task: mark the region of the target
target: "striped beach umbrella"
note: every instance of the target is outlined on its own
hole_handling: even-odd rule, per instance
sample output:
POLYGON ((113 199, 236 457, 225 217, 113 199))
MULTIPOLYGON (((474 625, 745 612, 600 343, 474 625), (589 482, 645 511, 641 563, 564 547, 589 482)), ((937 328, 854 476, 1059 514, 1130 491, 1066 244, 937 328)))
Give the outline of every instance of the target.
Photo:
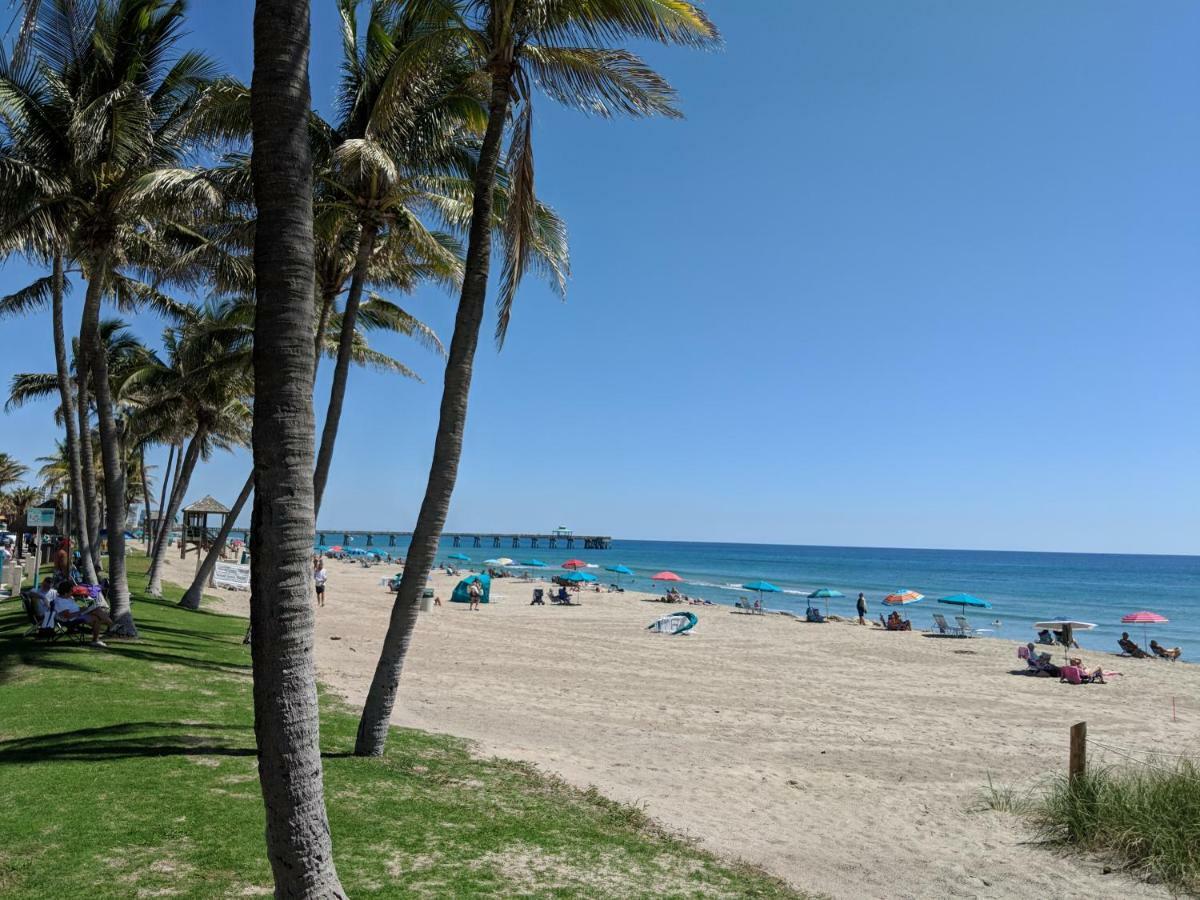
POLYGON ((903 606, 908 604, 917 602, 924 599, 924 595, 912 590, 901 589, 886 596, 883 600, 884 605, 897 606, 903 606))
POLYGON ((1122 616, 1121 621, 1124 624, 1143 624, 1143 643, 1148 651, 1148 626, 1151 624, 1163 624, 1169 621, 1165 616, 1149 611, 1143 610, 1122 616))

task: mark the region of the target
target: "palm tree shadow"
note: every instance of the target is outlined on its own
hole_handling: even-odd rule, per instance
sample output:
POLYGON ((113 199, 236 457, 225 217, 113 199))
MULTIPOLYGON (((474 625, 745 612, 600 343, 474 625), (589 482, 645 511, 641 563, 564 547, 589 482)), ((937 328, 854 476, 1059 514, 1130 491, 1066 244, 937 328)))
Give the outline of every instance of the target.
POLYGON ((222 756, 237 757, 256 756, 256 748, 228 738, 243 736, 229 733, 249 731, 250 726, 240 725, 194 724, 145 721, 51 733, 0 741, 0 766, 65 761, 81 761, 102 762, 107 760, 180 756, 222 756))

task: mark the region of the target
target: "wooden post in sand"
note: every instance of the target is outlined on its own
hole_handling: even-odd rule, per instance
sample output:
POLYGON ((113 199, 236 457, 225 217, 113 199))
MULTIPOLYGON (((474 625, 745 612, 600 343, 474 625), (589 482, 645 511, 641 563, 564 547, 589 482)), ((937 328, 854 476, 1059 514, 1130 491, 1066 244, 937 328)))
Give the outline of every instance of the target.
POLYGON ((1073 725, 1070 730, 1069 782, 1073 783, 1084 776, 1086 772, 1086 761, 1087 727, 1086 722, 1081 722, 1073 725))

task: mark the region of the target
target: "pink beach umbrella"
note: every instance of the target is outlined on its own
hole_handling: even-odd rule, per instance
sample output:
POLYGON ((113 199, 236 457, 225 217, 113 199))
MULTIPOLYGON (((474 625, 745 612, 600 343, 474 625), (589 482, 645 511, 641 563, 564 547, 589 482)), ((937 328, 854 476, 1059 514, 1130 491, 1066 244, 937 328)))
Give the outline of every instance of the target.
POLYGON ((652 576, 652 580, 661 581, 682 581, 682 578, 676 574, 670 571, 662 571, 652 576))
POLYGON ((1169 621, 1165 616, 1149 611, 1144 610, 1123 615, 1120 621, 1124 624, 1143 624, 1143 642, 1148 650, 1148 642, 1147 637, 1149 624, 1163 624, 1169 621))

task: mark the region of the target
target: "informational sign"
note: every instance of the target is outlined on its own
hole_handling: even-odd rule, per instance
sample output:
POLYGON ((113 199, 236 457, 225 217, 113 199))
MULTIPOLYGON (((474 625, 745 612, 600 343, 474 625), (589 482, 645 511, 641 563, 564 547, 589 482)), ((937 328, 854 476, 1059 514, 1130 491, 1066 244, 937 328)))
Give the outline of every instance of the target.
POLYGON ((26 528, 52 528, 55 526, 56 514, 56 509, 52 507, 31 507, 26 510, 26 528))
POLYGON ((218 587, 240 590, 250 590, 250 566, 218 561, 214 569, 213 584, 218 587))

